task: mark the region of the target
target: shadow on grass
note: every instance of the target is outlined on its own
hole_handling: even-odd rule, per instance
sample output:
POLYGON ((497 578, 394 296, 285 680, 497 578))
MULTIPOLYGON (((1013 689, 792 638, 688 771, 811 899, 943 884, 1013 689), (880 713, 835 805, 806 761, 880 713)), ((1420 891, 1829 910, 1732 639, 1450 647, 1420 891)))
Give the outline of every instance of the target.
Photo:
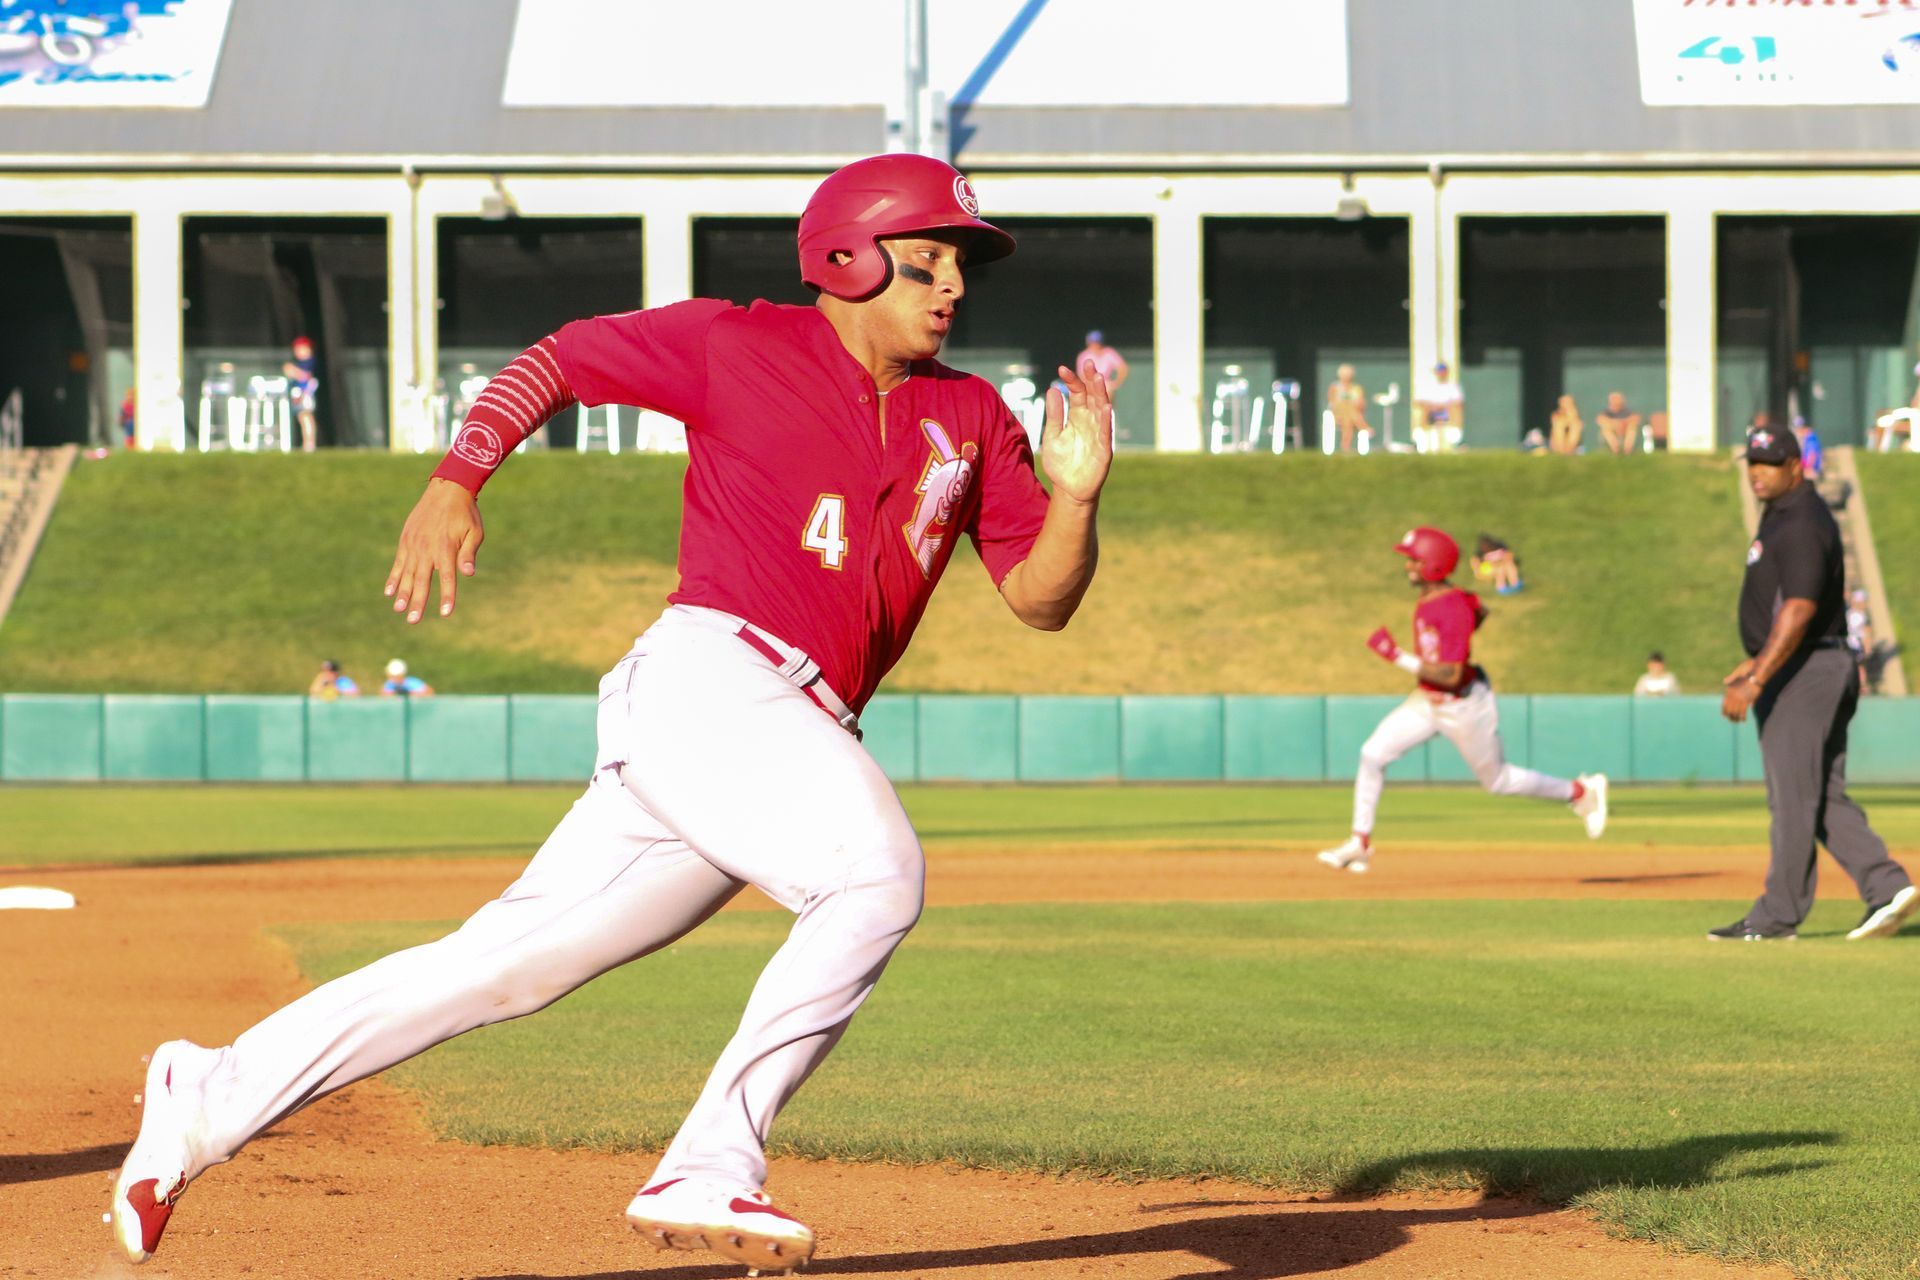
POLYGON ((1562 1204, 1590 1192, 1619 1187, 1681 1188, 1724 1177, 1773 1176, 1798 1169, 1821 1167, 1825 1161, 1778 1162, 1759 1169, 1728 1175, 1718 1172, 1722 1162, 1745 1153, 1799 1147, 1826 1147, 1840 1144, 1842 1135, 1831 1131, 1775 1131, 1701 1135, 1660 1146, 1631 1148, 1464 1148, 1399 1156, 1363 1165, 1341 1180, 1336 1190, 1343 1195, 1377 1194, 1411 1182, 1472 1186, 1486 1194, 1530 1195, 1562 1204))
POLYGON ((72 1176, 116 1170, 124 1159, 131 1145, 130 1141, 102 1145, 75 1151, 52 1153, 0 1154, 0 1186, 46 1181, 72 1176))
MULTIPOLYGON (((1556 1211, 1553 1204, 1595 1190, 1616 1186, 1687 1187, 1718 1178, 1775 1176, 1819 1163, 1781 1161, 1731 1175, 1718 1171, 1723 1161, 1745 1153, 1837 1144, 1841 1136, 1820 1130, 1707 1135, 1647 1149, 1570 1148, 1458 1149, 1391 1158, 1366 1165, 1341 1183, 1341 1195, 1380 1192, 1408 1174, 1437 1181, 1465 1178, 1498 1197, 1467 1206, 1371 1207, 1364 1201, 1340 1205, 1300 1202, 1278 1211, 1229 1213, 1118 1231, 857 1257, 819 1257, 806 1274, 831 1275, 938 1272, 991 1276, 1013 1266, 1147 1255, 1192 1255, 1210 1264, 1179 1274, 1177 1280, 1227 1276, 1233 1280, 1268 1280, 1336 1271, 1385 1255, 1408 1244, 1416 1230, 1438 1224, 1522 1219, 1556 1211)), ((703 1263, 642 1271, 647 1280, 736 1280, 738 1265, 703 1263)), ((1246 1209, 1246 1201, 1196 1201, 1142 1206, 1143 1213, 1246 1209)), ((563 1280, 560 1276, 513 1272, 484 1280, 563 1280)), ((570 1280, 623 1280, 635 1271, 574 1276, 570 1280)))

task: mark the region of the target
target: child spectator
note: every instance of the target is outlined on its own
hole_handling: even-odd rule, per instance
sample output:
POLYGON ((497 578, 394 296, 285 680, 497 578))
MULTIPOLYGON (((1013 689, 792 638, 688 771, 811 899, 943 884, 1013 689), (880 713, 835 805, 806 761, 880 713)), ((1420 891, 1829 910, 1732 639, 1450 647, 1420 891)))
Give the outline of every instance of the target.
POLYGON ((1508 545, 1485 532, 1478 537, 1475 554, 1471 558, 1475 576, 1492 582, 1496 593, 1503 595, 1512 594, 1521 590, 1523 585, 1517 566, 1517 560, 1508 545))
POLYGON ((1646 670, 1638 678, 1633 690, 1634 697, 1661 697, 1680 694, 1680 687, 1676 678, 1667 668, 1661 651, 1653 651, 1648 655, 1646 670))

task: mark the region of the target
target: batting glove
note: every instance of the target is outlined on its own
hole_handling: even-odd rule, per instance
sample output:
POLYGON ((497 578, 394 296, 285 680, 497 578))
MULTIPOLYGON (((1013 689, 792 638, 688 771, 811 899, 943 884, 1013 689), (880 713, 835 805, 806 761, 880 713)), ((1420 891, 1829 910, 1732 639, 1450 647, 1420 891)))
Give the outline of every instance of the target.
POLYGON ((1396 643, 1387 628, 1379 627, 1367 640, 1368 647, 1384 660, 1412 674, 1417 674, 1419 669, 1419 659, 1414 655, 1403 652, 1396 643))

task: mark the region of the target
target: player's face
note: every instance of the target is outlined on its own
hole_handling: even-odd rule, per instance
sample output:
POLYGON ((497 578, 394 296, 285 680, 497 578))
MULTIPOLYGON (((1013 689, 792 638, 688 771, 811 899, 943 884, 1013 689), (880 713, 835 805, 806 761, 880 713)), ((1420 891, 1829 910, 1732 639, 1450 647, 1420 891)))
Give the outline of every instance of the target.
POLYGON ((1425 585, 1424 580, 1421 575, 1421 565, 1419 561, 1408 556, 1405 560, 1405 574, 1406 580, 1411 586, 1420 587, 1425 585))
POLYGON ((894 261, 894 269, 887 288, 869 304, 874 309, 872 317, 891 347, 904 358, 927 358, 937 354, 950 331, 964 290, 962 272, 969 235, 959 230, 935 230, 911 236, 881 239, 880 246, 894 261))
POLYGON ((1750 461, 1748 465, 1749 484, 1757 499, 1763 502, 1774 500, 1790 490, 1801 479, 1801 464, 1797 461, 1790 461, 1783 464, 1772 464, 1750 461))

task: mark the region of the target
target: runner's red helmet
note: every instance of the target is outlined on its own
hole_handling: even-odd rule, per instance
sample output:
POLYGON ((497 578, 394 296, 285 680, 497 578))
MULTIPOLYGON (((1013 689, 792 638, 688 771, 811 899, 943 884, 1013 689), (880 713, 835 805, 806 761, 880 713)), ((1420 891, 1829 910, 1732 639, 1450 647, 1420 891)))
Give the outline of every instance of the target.
POLYGON ((1428 582, 1439 582, 1448 577, 1458 564, 1460 552, 1457 543, 1443 531, 1431 527, 1421 526, 1409 530, 1393 549, 1417 563, 1421 579, 1428 582))
POLYGON ((880 238, 945 228, 961 228, 975 232, 967 252, 967 265, 977 265, 1007 257, 1015 250, 1012 236, 979 218, 979 203, 967 178, 941 160, 917 154, 897 153, 866 158, 843 167, 824 180, 809 201, 799 223, 798 246, 802 281, 811 287, 848 301, 862 300, 883 290, 892 275, 891 259, 876 243, 880 238), (831 257, 839 251, 852 255, 850 262, 836 266, 831 257))

